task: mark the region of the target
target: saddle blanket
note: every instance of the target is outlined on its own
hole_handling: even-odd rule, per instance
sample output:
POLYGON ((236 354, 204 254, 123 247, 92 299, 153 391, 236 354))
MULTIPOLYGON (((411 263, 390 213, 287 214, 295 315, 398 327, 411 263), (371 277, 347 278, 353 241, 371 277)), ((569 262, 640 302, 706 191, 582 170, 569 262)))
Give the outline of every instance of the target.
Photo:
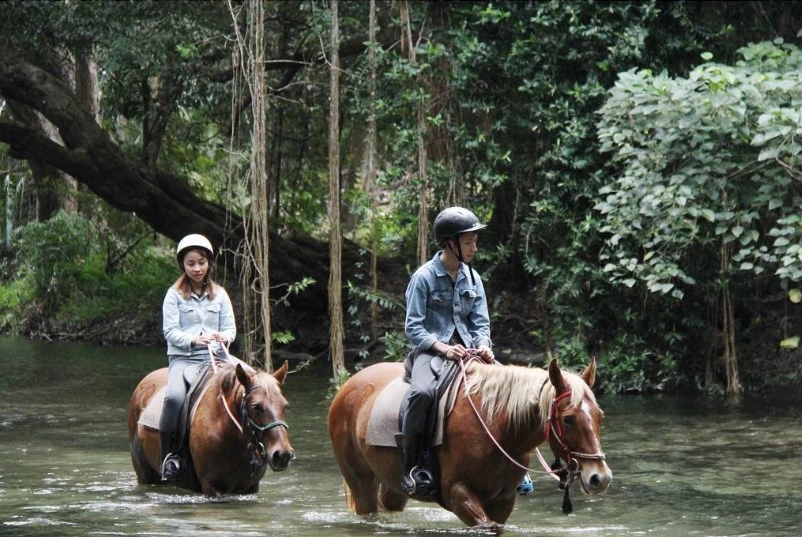
MULTIPOLYGON (((396 447, 395 435, 399 430, 399 419, 398 414, 402 400, 410 386, 399 377, 389 383, 377 397, 369 419, 366 439, 366 443, 373 446, 396 447)), ((441 445, 443 441, 443 429, 444 419, 453 407, 460 380, 456 378, 438 403, 434 433, 431 446, 441 445)))
MULTIPOLYGON (((160 430, 160 421, 167 387, 166 385, 161 388, 153 395, 148 404, 140 416, 138 424, 151 429, 160 430)), ((191 421, 201 397, 199 396, 190 410, 189 420, 191 421)), ((206 385, 201 393, 205 392, 208 387, 206 385)))
POLYGON ((166 386, 162 386, 151 398, 148 404, 140 416, 138 424, 155 430, 159 430, 159 425, 163 407, 166 390, 166 386))

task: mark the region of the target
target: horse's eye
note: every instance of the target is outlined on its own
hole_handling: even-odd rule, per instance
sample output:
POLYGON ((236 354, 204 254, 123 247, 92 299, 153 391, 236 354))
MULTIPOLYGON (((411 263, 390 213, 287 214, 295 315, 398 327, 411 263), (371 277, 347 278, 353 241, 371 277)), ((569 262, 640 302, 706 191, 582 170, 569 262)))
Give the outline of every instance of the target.
POLYGON ((574 416, 568 415, 567 416, 563 416, 562 420, 565 425, 569 426, 573 426, 574 422, 574 416))

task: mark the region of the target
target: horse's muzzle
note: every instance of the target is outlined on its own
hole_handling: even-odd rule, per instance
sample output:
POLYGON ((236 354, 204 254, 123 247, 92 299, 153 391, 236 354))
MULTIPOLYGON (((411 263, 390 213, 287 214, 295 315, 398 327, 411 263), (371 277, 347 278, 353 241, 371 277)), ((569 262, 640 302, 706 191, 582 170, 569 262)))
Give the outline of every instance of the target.
POLYGON ((584 492, 588 494, 599 494, 605 492, 609 486, 612 480, 612 473, 607 465, 602 461, 602 465, 589 465, 592 467, 583 467, 580 473, 580 481, 584 492))
POLYGON ((268 461, 271 470, 276 471, 282 471, 288 468, 290 462, 295 458, 294 450, 276 449, 271 454, 268 461))

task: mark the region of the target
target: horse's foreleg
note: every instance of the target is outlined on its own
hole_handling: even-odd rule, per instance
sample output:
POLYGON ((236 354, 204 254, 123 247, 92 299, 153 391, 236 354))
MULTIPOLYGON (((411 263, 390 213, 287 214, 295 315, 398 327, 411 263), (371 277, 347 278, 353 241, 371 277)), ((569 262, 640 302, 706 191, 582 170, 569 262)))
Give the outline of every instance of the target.
POLYGON ((498 529, 499 525, 489 517, 483 505, 474 493, 462 482, 457 482, 450 486, 447 504, 450 510, 462 520, 467 526, 482 526, 491 529, 498 529))
POLYGON ((486 512, 489 518, 496 523, 503 524, 509 517, 515 505, 515 497, 513 496, 508 498, 499 498, 486 504, 485 506, 486 512))

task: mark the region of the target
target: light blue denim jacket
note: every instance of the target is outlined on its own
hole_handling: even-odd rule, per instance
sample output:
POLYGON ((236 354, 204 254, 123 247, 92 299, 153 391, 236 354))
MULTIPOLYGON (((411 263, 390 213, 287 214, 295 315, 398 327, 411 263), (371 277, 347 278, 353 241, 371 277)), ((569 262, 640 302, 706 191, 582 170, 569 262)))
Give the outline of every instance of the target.
POLYGON ((188 299, 184 299, 181 293, 172 286, 167 292, 163 304, 163 333, 167 343, 167 355, 189 356, 193 354, 202 354, 208 352, 207 348, 194 348, 191 341, 200 334, 210 334, 214 332, 219 332, 224 335, 228 346, 232 343, 236 335, 236 328, 232 305, 227 292, 221 286, 215 286, 215 297, 212 301, 206 292, 201 296, 192 293, 188 299))
POLYGON ((473 270, 475 285, 471 280, 468 266, 461 262, 454 287, 447 272, 440 259, 441 252, 437 252, 433 259, 421 266, 412 276, 406 291, 406 309, 405 332, 414 352, 421 352, 430 349, 438 340, 448 344, 456 328, 467 348, 476 348, 483 344, 491 348, 490 325, 486 297, 482 282, 477 272, 473 270))

